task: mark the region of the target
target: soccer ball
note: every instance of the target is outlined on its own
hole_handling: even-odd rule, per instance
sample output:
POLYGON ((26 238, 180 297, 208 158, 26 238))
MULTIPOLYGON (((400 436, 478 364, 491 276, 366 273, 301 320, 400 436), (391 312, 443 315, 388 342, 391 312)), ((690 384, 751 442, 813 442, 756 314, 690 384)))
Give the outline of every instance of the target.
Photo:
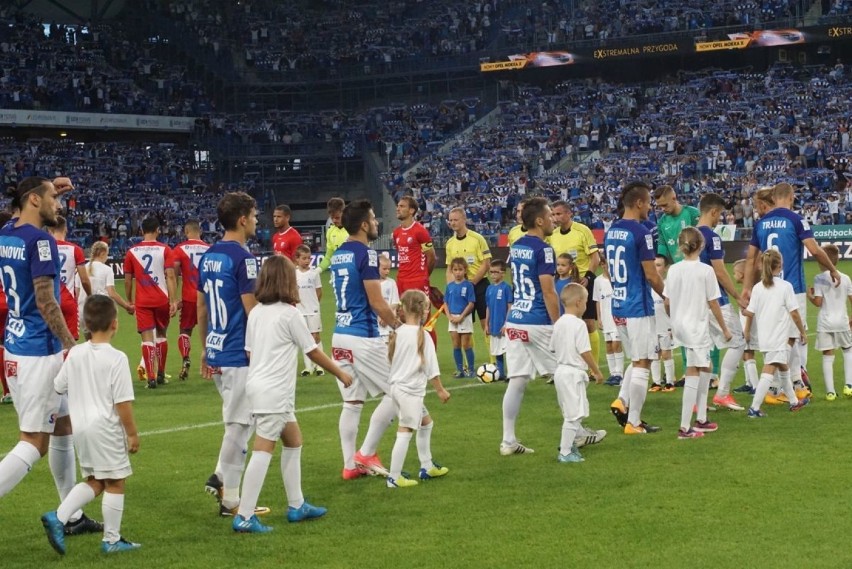
POLYGON ((476 371, 476 376, 479 381, 487 384, 495 382, 500 379, 500 372, 496 365, 489 363, 480 366, 476 371))

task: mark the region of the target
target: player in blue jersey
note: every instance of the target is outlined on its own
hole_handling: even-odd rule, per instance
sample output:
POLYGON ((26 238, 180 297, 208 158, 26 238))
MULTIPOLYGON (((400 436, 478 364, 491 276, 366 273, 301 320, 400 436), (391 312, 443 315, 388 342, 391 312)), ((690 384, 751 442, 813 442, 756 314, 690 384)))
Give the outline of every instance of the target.
MULTIPOLYGON (((804 276, 803 245, 813 257, 827 269, 835 285, 840 284, 840 276, 833 264, 817 243, 807 222, 800 216, 792 211, 795 198, 793 187, 787 183, 778 183, 772 190, 775 208, 765 213, 755 225, 747 256, 742 295, 743 302, 748 302, 755 279, 756 260, 759 253, 772 249, 779 250, 783 259, 783 267, 781 277, 792 285, 798 303, 801 320, 806 326, 807 318, 806 282, 804 276)), ((802 369, 807 363, 807 345, 800 344, 795 340, 800 336, 794 325, 790 330, 791 345, 789 366, 792 380, 798 389, 802 389, 802 397, 808 396, 804 392, 802 381, 802 369)))
POLYGON ((378 237, 378 224, 370 202, 366 200, 355 200, 344 207, 341 223, 350 236, 332 255, 330 269, 336 304, 336 324, 332 340, 332 357, 341 369, 354 378, 349 387, 339 386, 343 400, 339 429, 344 465, 342 475, 347 481, 368 473, 385 476, 389 475, 376 453, 382 435, 398 412, 390 396, 384 396, 371 417, 370 426, 360 450, 356 453, 356 441, 363 404, 367 397, 389 393, 388 381, 390 370, 387 347, 380 335, 377 317, 395 329, 401 323, 382 295, 377 252, 367 244, 378 237))
POLYGON ((501 380, 506 378, 505 357, 508 343, 505 331, 505 325, 509 309, 511 308, 513 294, 512 287, 504 281, 506 265, 503 260, 497 259, 490 262, 489 272, 492 282, 486 290, 486 311, 485 326, 486 334, 491 338, 489 343, 491 355, 495 357, 501 380))
MULTIPOLYGON (((12 490, 50 447, 50 466, 61 500, 65 498, 76 483, 76 469, 67 404, 54 390, 53 382, 63 362, 63 351, 74 347, 75 341, 65 322, 58 302, 60 289, 60 259, 55 239, 40 228, 55 225, 59 209, 55 185, 43 178, 31 177, 25 179, 10 193, 13 207, 20 213, 0 230, 0 270, 3 286, 8 299, 8 314, 5 337, 5 370, 19 421, 20 440, 0 463, 0 497, 12 490)), ((77 512, 70 519, 65 529, 68 534, 103 531, 103 526, 77 512)))
POLYGON ((643 182, 631 182, 624 187, 621 198, 624 209, 623 217, 612 224, 605 237, 605 254, 613 288, 612 311, 621 339, 632 359, 632 368, 628 368, 617 399, 611 405, 611 410, 624 429, 625 434, 642 434, 660 429, 641 420, 641 413, 647 393, 651 359, 657 359, 657 340, 652 289, 662 296, 663 283, 654 265, 655 255, 654 238, 643 223, 647 220, 651 205, 650 187, 643 182))
MULTIPOLYGON (((222 412, 225 431, 215 472, 206 482, 206 490, 218 499, 220 516, 233 516, 237 511, 240 499, 239 489, 253 423, 250 406, 245 391, 249 363, 245 348, 245 337, 248 314, 257 303, 254 292, 258 271, 257 259, 246 250, 246 240, 255 234, 257 220, 255 200, 244 192, 232 192, 222 197, 217 206, 218 222, 226 229, 222 240, 211 246, 201 258, 199 264, 197 311, 201 342, 201 376, 213 380, 223 400, 222 412)), ((261 515, 269 512, 268 508, 257 507, 256 514, 261 515)))
POLYGON ((512 308, 509 312, 505 328, 508 340, 507 355, 507 370, 509 381, 503 400, 503 438, 500 445, 501 456, 535 452, 517 441, 515 427, 527 384, 537 375, 552 376, 556 367, 556 359, 549 346, 552 333, 552 325, 559 317, 559 303, 554 284, 555 260, 554 249, 543 240, 553 233, 551 210, 546 199, 538 197, 525 201, 522 217, 525 234, 514 242, 510 250, 509 256, 514 292, 512 308))
POLYGON ((721 363, 718 389, 712 400, 715 405, 738 411, 745 410, 735 400, 731 394, 731 385, 746 346, 740 321, 730 302, 732 299, 739 305, 743 305, 740 296, 725 266, 721 237, 712 229, 719 223, 726 208, 726 202, 720 195, 713 193, 703 195, 699 203, 699 216, 697 228, 701 233, 706 247, 700 252, 700 260, 713 269, 719 285, 721 295, 718 300, 725 324, 732 337, 726 341, 723 333, 714 318, 710 319, 710 334, 714 344, 719 349, 728 348, 721 363))

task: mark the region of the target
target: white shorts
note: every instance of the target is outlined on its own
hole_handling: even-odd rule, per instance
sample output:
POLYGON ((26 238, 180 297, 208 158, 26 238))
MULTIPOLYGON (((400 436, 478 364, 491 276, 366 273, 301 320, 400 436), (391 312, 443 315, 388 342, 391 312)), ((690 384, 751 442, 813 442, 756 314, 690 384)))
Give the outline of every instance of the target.
MULTIPOLYGON (((808 329, 807 320, 807 301, 805 293, 799 293, 795 295, 798 305, 798 310, 803 326, 806 330, 808 329)), ((794 338, 799 339, 801 335, 795 324, 791 318, 790 325, 790 330, 788 336, 790 338, 794 338)))
POLYGON ((730 304, 720 307, 725 324, 732 336, 730 341, 726 341, 722 332, 721 328, 713 315, 710 316, 710 336, 715 346, 720 349, 729 348, 738 349, 745 346, 745 341, 742 326, 739 319, 732 306, 730 304))
POLYGON ((303 314, 309 332, 314 333, 320 333, 322 330, 322 322, 320 314, 303 314))
POLYGON ((561 365, 556 368, 553 378, 559 404, 564 419, 570 421, 579 421, 589 416, 589 405, 586 392, 588 380, 588 374, 580 369, 561 365))
POLYGON ((13 400, 14 407, 18 415, 19 431, 27 433, 53 433, 56 419, 60 409, 60 397, 54 389, 54 381, 63 363, 63 356, 61 352, 50 356, 24 356, 12 354, 5 351, 5 368, 7 381, 13 400))
POLYGON ((791 349, 789 345, 780 350, 764 352, 764 365, 773 364, 779 364, 788 365, 790 359, 791 349))
POLYGON ((353 377, 352 385, 345 387, 339 382, 335 382, 339 388, 343 401, 364 401, 370 397, 389 393, 388 381, 390 369, 387 353, 387 345, 382 338, 366 338, 343 334, 334 334, 332 338, 332 359, 345 371, 353 377))
POLYGON ((712 349, 708 347, 699 349, 685 348, 686 355, 685 364, 687 367, 708 368, 712 366, 710 354, 712 349))
POLYGON ((822 351, 841 349, 845 350, 852 347, 852 331, 845 331, 841 332, 817 332, 817 337, 815 346, 817 350, 822 351))
POLYGON ((425 397, 410 394, 396 387, 391 386, 390 396, 397 408, 398 414, 398 422, 399 426, 416 430, 420 427, 423 417, 428 416, 428 411, 423 403, 425 397))
MULTIPOLYGON (((457 324, 449 321, 448 330, 450 332, 455 332, 461 334, 473 334, 473 323, 472 314, 468 314, 467 316, 462 319, 462 321, 457 324)), ((454 316, 459 316, 457 315, 451 315, 454 316)))
POLYGON ((538 375, 545 376, 552 376, 556 368, 556 359, 554 354, 549 348, 552 331, 552 325, 534 325, 506 324, 506 334, 508 341, 506 360, 507 378, 524 377, 534 378, 538 375))
POLYGON ((620 336, 617 329, 613 331, 603 331, 604 340, 607 342, 621 342, 620 336))
POLYGON ((646 359, 650 360, 654 360, 658 359, 656 326, 655 317, 651 316, 630 318, 625 319, 625 325, 619 326, 619 334, 623 342, 625 351, 629 354, 630 361, 637 361, 646 359))
POLYGON ((212 378, 223 401, 222 410, 223 423, 234 423, 244 425, 252 425, 252 419, 251 406, 246 393, 246 386, 249 366, 242 367, 222 367, 220 373, 214 373, 212 378))
POLYGON ((660 351, 671 351, 673 348, 673 339, 671 331, 665 334, 657 334, 657 340, 660 351))
POLYGON ((506 354, 508 346, 508 339, 505 333, 499 336, 491 335, 490 338, 490 346, 489 350, 491 356, 498 356, 506 354))
POLYGON ((254 415, 255 423, 255 431, 256 435, 267 440, 274 441, 279 440, 286 424, 296 422, 296 418, 294 412, 283 412, 281 413, 262 413, 254 415))
POLYGON ((85 479, 89 477, 92 477, 97 480, 122 480, 132 476, 132 469, 129 464, 125 467, 112 470, 103 470, 95 468, 88 468, 81 465, 80 468, 81 476, 85 479))

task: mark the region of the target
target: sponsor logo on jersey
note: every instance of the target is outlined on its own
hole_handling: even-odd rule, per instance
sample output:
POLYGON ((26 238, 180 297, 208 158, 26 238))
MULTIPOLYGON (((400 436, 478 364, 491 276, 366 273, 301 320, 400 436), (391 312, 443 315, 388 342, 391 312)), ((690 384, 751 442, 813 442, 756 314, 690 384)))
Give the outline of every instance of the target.
POLYGON ((354 356, 352 350, 341 348, 336 348, 332 347, 332 357, 334 361, 348 362, 354 364, 354 356))
POLYGON ((50 248, 50 244, 48 240, 37 240, 37 246, 39 261, 43 262, 52 260, 52 256, 50 248))
POLYGON ((21 338, 25 335, 26 331, 26 326, 23 320, 11 317, 9 317, 7 323, 6 330, 11 334, 17 337, 21 338))
POLYGON ((215 332, 211 332, 207 335, 206 342, 206 347, 210 350, 222 351, 225 339, 227 338, 227 334, 220 334, 215 332))
POLYGON ((517 311, 522 312, 529 312, 532 307, 532 300, 518 300, 513 303, 512 308, 517 311))
MULTIPOLYGON (((545 262, 548 263, 553 263, 554 261, 554 250, 550 247, 546 247, 545 249, 544 247, 545 262)), ((576 257, 576 255, 573 256, 576 257)))
POLYGON ((525 343, 529 342, 529 336, 528 331, 524 330, 517 329, 511 328, 507 328, 506 333, 509 341, 517 340, 525 343))
POLYGON ((338 312, 336 315, 336 322, 337 326, 343 327, 347 327, 351 326, 352 320, 352 314, 347 312, 346 313, 338 312))
POLYGON ((245 260, 246 268, 247 278, 252 279, 257 279, 257 260, 254 258, 249 258, 245 260))
POLYGON ((17 377, 17 361, 5 361, 5 371, 6 377, 17 377))
POLYGON ((369 250, 368 251, 368 265, 371 267, 377 267, 378 265, 378 255, 376 251, 371 249, 369 250))

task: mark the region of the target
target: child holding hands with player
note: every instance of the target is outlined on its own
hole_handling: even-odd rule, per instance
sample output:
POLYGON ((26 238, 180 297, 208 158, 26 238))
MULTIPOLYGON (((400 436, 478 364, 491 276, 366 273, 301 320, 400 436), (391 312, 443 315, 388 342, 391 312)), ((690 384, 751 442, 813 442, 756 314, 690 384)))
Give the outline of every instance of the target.
POLYGON ((752 322, 756 320, 760 332, 759 341, 759 348, 763 355, 764 366, 755 393, 752 404, 748 410, 748 418, 762 418, 766 416, 760 407, 772 384, 774 374, 778 372, 781 384, 790 402, 790 411, 797 411, 809 403, 809 398, 798 399, 794 389, 788 364, 791 342, 799 341, 807 343, 806 331, 800 316, 798 304, 791 284, 780 277, 783 266, 783 259, 778 251, 771 249, 762 254, 762 279, 754 286, 748 308, 742 312, 746 318, 744 333, 747 342, 750 336, 752 322), (799 340, 791 336, 793 325, 800 336, 799 340))
POLYGON ((603 380, 602 374, 593 356, 586 326, 582 318, 586 308, 588 292, 583 286, 577 283, 570 283, 565 286, 560 294, 560 299, 564 312, 554 325, 550 343, 550 350, 554 352, 558 364, 553 377, 563 418, 562 435, 557 460, 562 463, 573 463, 585 461, 575 445, 575 439, 582 428, 581 421, 589 415, 589 405, 586 393, 586 387, 589 380, 588 369, 598 383, 603 380))
POLYGON ((91 337, 88 341, 72 348, 54 382, 55 392, 68 395, 68 407, 74 430, 74 441, 79 460, 80 469, 85 481, 78 484, 69 492, 56 511, 45 513, 41 519, 51 546, 60 554, 65 555, 64 526, 71 516, 99 495, 103 494, 102 506, 104 533, 101 548, 104 553, 114 553, 139 549, 141 545, 124 539, 120 533, 124 504, 125 479, 132 474, 129 456, 139 450, 139 439, 132 408, 134 396, 128 358, 124 353, 112 347, 110 343, 118 328, 117 311, 113 300, 106 295, 94 294, 88 298, 84 306, 84 323, 91 337))
POLYGON ((686 349, 686 374, 682 400, 681 425, 678 434, 679 440, 701 438, 705 433, 717 431, 717 424, 707 420, 707 401, 711 378, 712 366, 710 354, 714 344, 709 331, 711 314, 719 324, 726 342, 731 339, 731 334, 726 325, 718 300, 721 294, 715 274, 711 267, 701 262, 700 255, 705 245, 701 231, 692 227, 682 229, 678 239, 678 246, 684 257, 682 261, 672 266, 669 270, 663 293, 670 316, 674 344, 682 346, 686 349), (693 411, 697 406, 697 421, 692 425, 693 411))
POLYGON ((423 291, 412 289, 405 292, 400 299, 403 323, 391 337, 388 347, 388 356, 391 368, 389 377, 390 395, 398 410, 399 427, 392 453, 390 471, 387 481, 387 488, 398 488, 415 486, 418 482, 402 476, 402 469, 413 432, 417 431, 417 447, 420 464, 419 479, 426 480, 446 475, 449 470, 432 461, 431 450, 431 436, 433 422, 423 404, 427 382, 431 382, 440 400, 445 404, 451 396, 442 385, 436 351, 431 338, 422 325, 429 315, 430 301, 423 291))
POLYGON ((249 314, 246 331, 245 348, 250 355, 248 375, 245 389, 247 402, 256 421, 256 433, 252 454, 244 475, 242 493, 238 511, 233 520, 232 529, 238 533, 267 533, 274 529, 261 523, 254 513, 277 440, 282 440, 281 471, 288 504, 287 520, 292 523, 321 517, 327 512, 326 508, 310 505, 303 497, 301 483, 301 462, 302 436, 295 414, 295 398, 297 359, 300 350, 319 366, 335 376, 345 386, 350 386, 352 377, 342 370, 321 350, 309 331, 302 314, 295 306, 299 300, 296 270, 291 261, 283 256, 274 256, 267 259, 260 270, 255 293, 258 304, 249 314))

